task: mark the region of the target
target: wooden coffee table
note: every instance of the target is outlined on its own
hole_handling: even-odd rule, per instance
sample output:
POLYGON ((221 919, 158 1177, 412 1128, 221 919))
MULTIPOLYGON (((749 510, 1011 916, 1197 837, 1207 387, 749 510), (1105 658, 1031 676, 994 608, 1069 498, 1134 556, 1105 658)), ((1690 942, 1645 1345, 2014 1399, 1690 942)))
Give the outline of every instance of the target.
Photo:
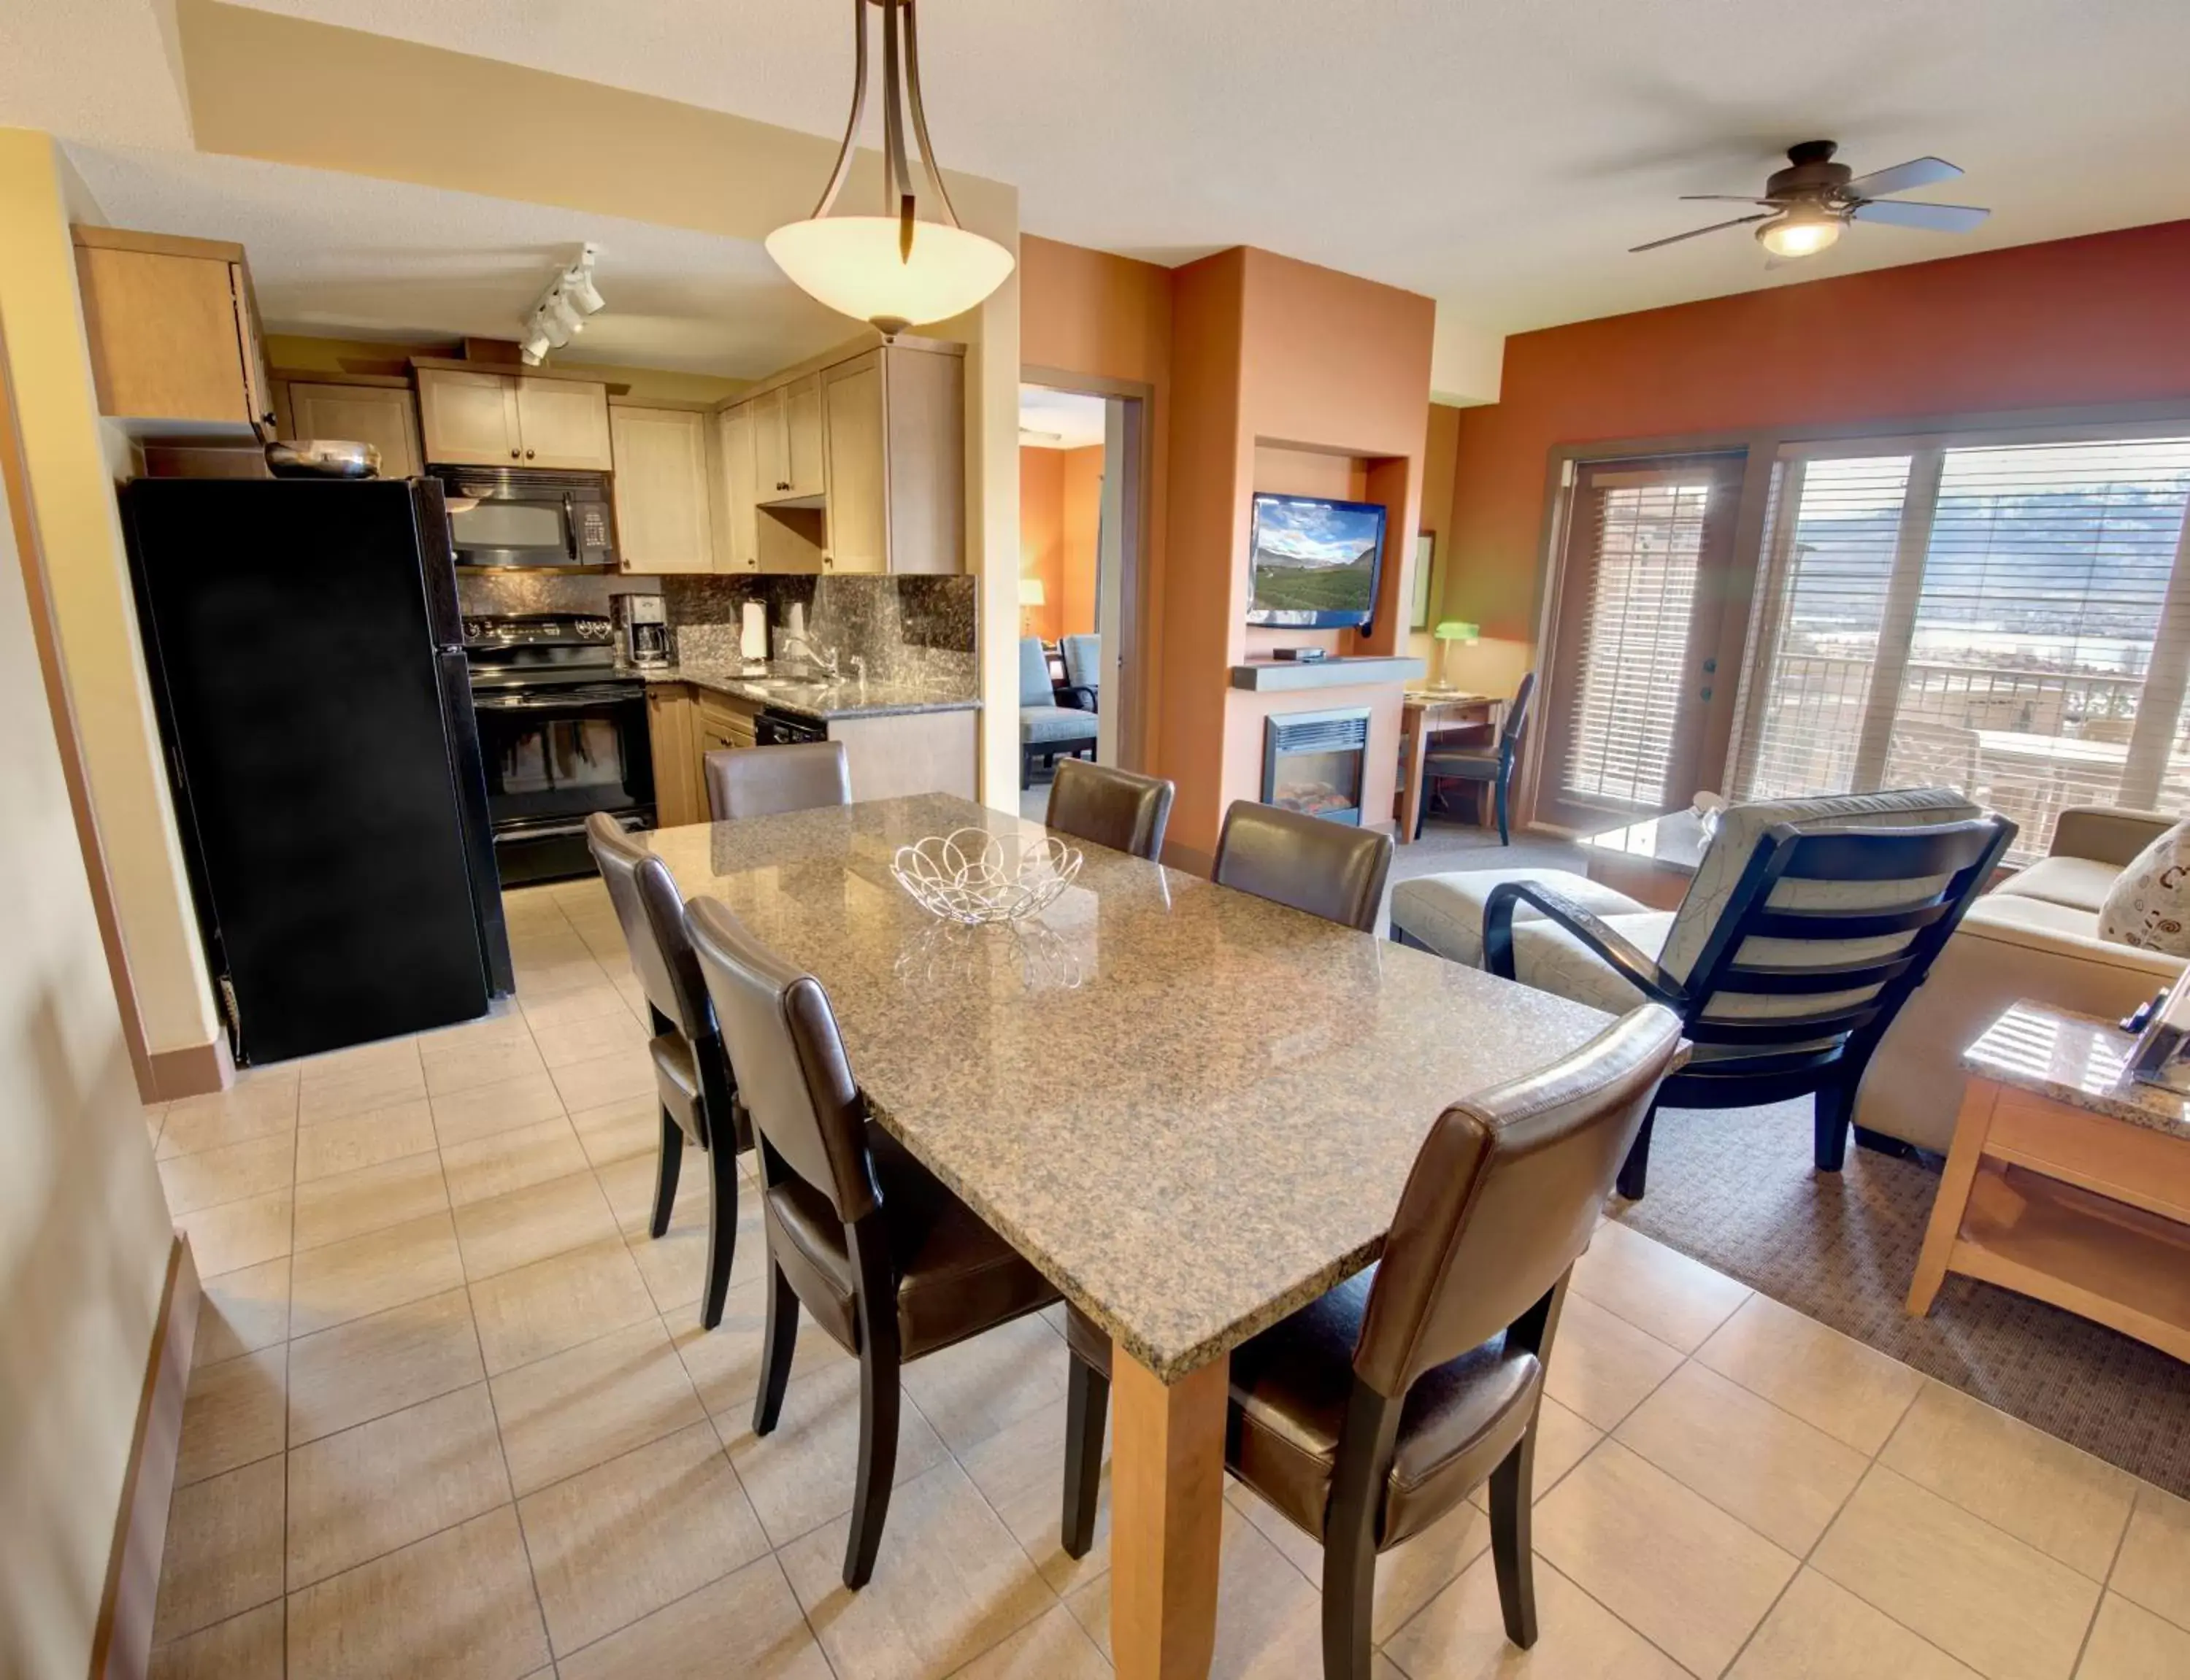
POLYGON ((1978 1278, 2069 1309, 2190 1361, 2190 1100, 2125 1077, 2135 1039, 2114 1024, 2023 1000, 2011 1006, 1961 1058, 1971 1077, 1907 1304, 1911 1315, 1926 1315, 1949 1271, 1978 1278))

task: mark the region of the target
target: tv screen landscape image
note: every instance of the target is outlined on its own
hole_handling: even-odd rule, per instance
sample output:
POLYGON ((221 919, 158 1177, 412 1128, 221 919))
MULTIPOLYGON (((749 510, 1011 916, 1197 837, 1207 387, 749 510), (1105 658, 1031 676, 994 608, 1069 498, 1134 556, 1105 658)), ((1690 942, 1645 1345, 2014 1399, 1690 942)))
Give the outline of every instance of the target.
POLYGON ((1253 498, 1251 534, 1251 597, 1247 621, 1252 625, 1302 629, 1364 627, 1374 617, 1387 510, 1381 505, 1257 493, 1253 498))

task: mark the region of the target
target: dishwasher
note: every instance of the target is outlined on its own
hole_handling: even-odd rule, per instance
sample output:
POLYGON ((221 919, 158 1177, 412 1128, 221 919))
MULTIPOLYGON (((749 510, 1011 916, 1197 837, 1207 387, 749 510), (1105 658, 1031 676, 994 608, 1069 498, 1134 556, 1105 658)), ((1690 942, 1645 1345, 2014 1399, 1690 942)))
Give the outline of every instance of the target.
POLYGON ((767 708, 755 720, 755 744, 759 747, 823 741, 827 738, 827 725, 819 720, 767 708))

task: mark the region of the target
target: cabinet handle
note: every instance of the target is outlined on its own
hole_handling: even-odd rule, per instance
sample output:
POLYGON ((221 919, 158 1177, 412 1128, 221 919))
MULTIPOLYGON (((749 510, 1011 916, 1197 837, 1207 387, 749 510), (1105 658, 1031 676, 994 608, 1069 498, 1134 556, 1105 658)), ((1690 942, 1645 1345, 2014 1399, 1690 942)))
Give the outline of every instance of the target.
POLYGON ((527 460, 534 459, 535 452, 532 449, 526 449, 524 452, 524 458, 527 460))
POLYGON ((512 448, 509 452, 511 459, 520 459, 520 451, 515 448, 512 448))

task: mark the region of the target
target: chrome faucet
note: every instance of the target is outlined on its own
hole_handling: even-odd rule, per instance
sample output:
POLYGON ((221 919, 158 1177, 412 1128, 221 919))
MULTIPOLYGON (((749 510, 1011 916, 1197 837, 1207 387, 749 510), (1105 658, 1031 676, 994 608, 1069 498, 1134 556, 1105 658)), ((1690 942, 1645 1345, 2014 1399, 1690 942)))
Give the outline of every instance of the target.
POLYGON ((831 683, 840 680, 837 650, 832 648, 820 648, 804 635, 786 631, 780 637, 780 645, 786 650, 795 648, 803 649, 811 660, 823 670, 831 683))

